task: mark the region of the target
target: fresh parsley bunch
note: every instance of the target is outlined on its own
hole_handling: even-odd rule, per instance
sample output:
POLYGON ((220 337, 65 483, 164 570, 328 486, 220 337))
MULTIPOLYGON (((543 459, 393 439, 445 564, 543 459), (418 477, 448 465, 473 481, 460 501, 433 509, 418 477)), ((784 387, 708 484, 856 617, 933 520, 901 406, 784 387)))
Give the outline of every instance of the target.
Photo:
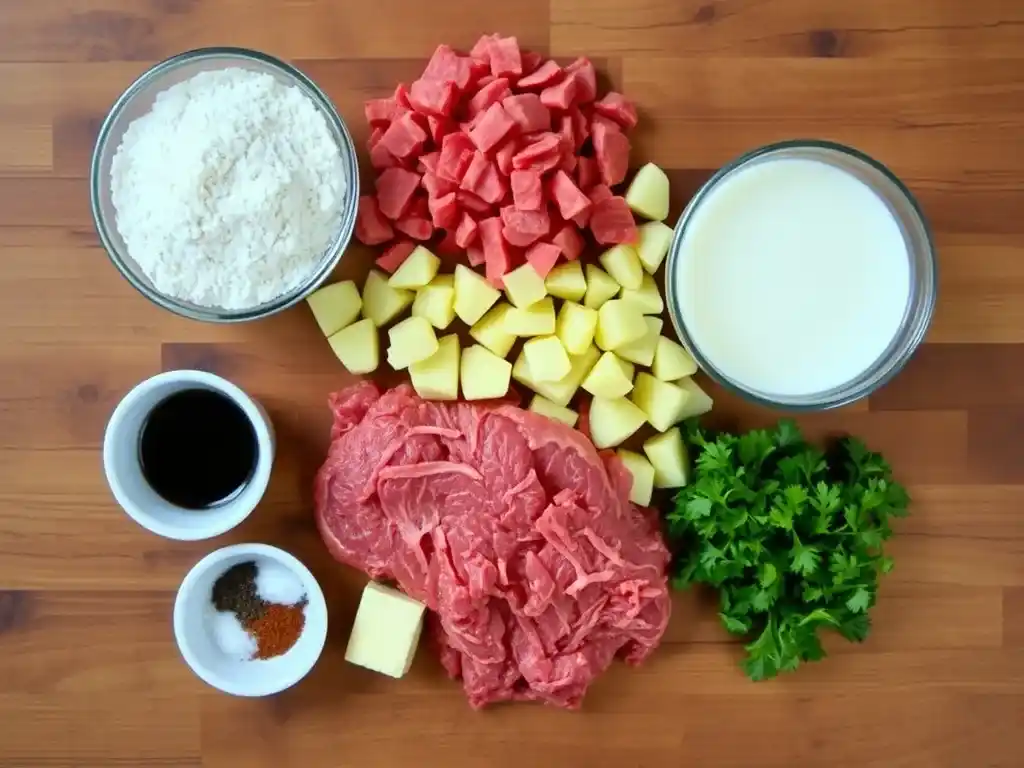
POLYGON ((678 589, 699 582, 719 589, 721 622, 730 633, 755 638, 746 646, 745 673, 755 681, 796 669, 802 661, 816 661, 825 656, 817 630, 831 626, 849 641, 863 641, 870 630, 869 609, 875 604, 880 574, 890 572, 894 562, 883 554, 883 544, 891 535, 890 518, 905 516, 909 499, 904 487, 893 481, 889 464, 854 438, 839 439, 826 454, 806 442, 794 422, 781 421, 774 430, 754 430, 741 435, 706 432, 694 422, 687 424, 687 440, 694 455, 695 480, 678 494, 667 516, 670 536, 680 547, 673 583, 678 589))

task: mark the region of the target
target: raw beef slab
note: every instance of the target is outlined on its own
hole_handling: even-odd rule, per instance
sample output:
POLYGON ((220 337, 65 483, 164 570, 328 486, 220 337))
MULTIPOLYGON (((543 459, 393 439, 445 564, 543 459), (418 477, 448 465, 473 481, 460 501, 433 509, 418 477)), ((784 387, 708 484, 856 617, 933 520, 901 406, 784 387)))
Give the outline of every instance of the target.
POLYGON ((547 418, 504 403, 444 403, 421 400, 407 384, 383 393, 366 381, 330 397, 334 420, 330 452, 315 481, 316 518, 322 537, 334 557, 378 579, 396 581, 403 590, 432 609, 431 628, 449 675, 461 679, 473 707, 509 700, 537 700, 565 707, 578 707, 590 683, 618 657, 637 664, 655 649, 665 631, 671 610, 665 574, 669 556, 653 513, 628 502, 630 475, 613 454, 600 454, 581 433, 547 418))

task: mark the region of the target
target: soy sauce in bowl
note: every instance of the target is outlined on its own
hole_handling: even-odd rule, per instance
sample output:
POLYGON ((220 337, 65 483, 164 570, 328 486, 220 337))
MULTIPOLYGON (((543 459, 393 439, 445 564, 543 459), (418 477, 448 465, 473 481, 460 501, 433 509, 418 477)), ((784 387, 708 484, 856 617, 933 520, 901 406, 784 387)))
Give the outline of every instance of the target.
POLYGON ((191 388, 173 393, 157 404, 149 414, 142 428, 139 441, 139 455, 143 476, 155 492, 168 502, 181 508, 198 510, 211 508, 229 501, 240 493, 252 477, 258 458, 257 435, 250 420, 242 409, 226 395, 211 389, 191 388))

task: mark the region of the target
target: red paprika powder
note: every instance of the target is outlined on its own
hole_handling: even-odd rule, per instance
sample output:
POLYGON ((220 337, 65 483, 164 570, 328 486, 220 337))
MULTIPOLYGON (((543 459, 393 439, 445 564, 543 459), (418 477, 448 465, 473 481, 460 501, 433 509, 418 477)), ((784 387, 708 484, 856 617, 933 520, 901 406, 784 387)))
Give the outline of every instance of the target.
POLYGON ((287 652, 297 641, 304 627, 305 621, 304 609, 305 600, 295 605, 269 604, 258 617, 246 623, 246 629, 256 638, 258 646, 256 659, 269 659, 287 652))

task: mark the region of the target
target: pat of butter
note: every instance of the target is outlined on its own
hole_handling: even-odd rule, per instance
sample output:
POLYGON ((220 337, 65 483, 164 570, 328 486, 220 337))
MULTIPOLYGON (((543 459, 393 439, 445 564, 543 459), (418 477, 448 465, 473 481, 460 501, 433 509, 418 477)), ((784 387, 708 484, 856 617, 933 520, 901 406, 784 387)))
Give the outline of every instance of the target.
POLYGON ((347 648, 345 658, 349 662, 398 679, 406 674, 413 660, 421 632, 425 606, 402 593, 371 581, 364 589, 347 648))

